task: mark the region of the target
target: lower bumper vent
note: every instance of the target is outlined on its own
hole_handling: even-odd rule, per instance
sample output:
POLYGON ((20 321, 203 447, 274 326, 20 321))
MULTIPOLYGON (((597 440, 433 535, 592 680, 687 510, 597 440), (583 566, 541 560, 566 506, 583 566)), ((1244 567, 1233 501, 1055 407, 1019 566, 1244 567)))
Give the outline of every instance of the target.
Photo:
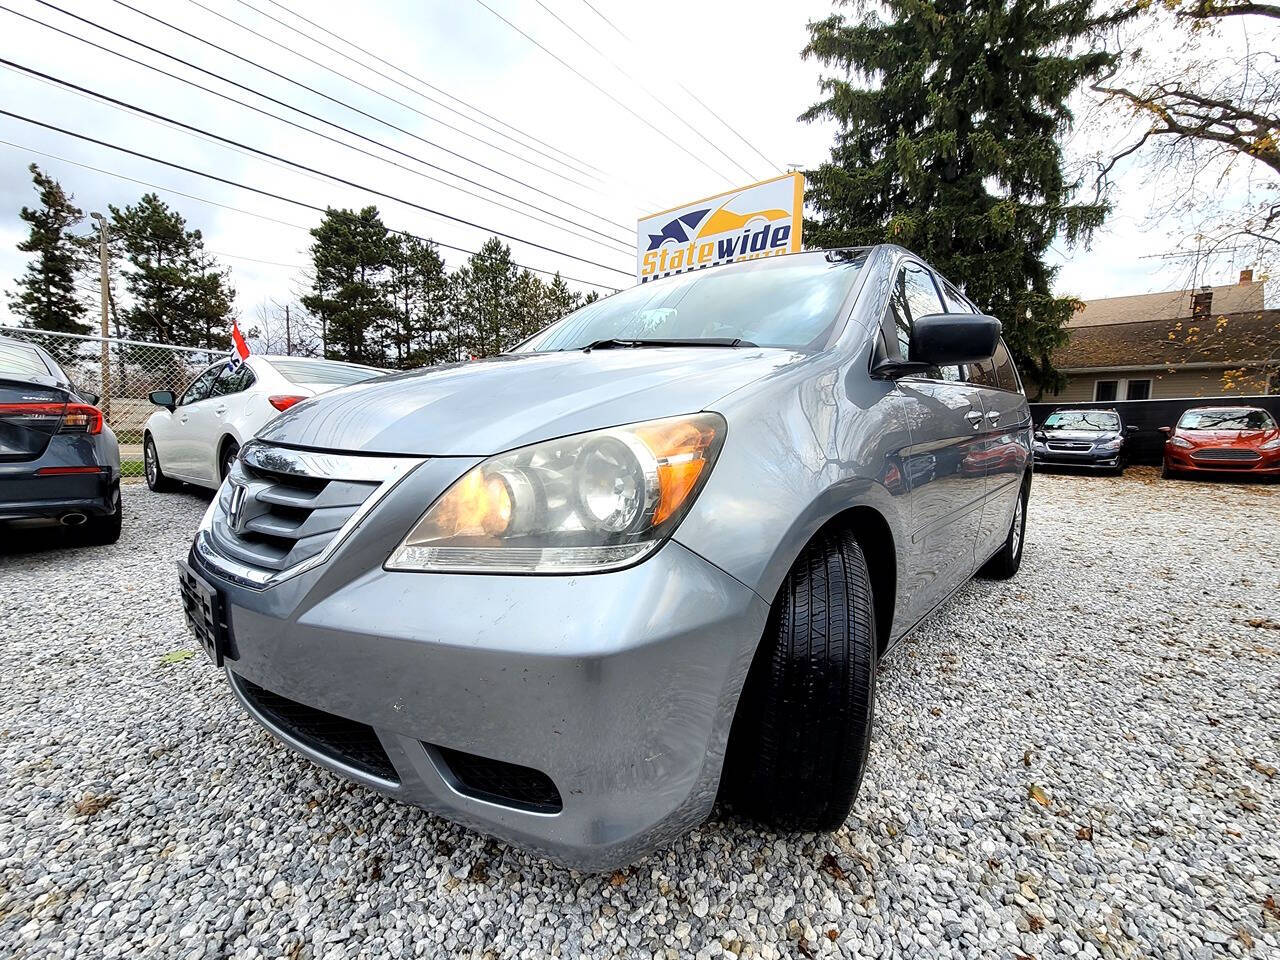
POLYGON ((396 783, 400 782, 396 771, 372 727, 289 699, 262 688, 237 675, 234 682, 245 697, 270 723, 314 751, 362 772, 396 783))
POLYGON ((473 798, 531 812, 544 813, 559 813, 562 809, 562 799, 555 785, 546 774, 532 768, 433 745, 434 749, 449 768, 457 782, 456 787, 460 792, 473 798))

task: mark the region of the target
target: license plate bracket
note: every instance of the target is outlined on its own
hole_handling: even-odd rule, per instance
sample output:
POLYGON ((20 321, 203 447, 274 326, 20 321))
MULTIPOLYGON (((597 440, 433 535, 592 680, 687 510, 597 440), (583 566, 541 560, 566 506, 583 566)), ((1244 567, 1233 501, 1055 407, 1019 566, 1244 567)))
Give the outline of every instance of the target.
POLYGON ((220 591, 197 573, 186 563, 180 562, 178 566, 181 595, 185 619, 190 630, 200 644, 205 654, 215 666, 221 668, 229 653, 230 635, 226 617, 226 603, 220 591))

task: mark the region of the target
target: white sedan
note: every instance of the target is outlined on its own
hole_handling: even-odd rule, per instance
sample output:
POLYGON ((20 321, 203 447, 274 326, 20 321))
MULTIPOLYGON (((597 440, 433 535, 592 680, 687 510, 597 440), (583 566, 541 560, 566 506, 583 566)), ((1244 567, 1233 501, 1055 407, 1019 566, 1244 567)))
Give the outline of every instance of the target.
POLYGON ((238 453, 241 444, 291 405, 328 390, 385 375, 388 371, 343 362, 284 356, 252 355, 233 371, 225 359, 207 368, 176 399, 172 391, 154 391, 148 396, 159 408, 146 422, 143 441, 145 476, 151 490, 173 489, 177 480, 217 489, 238 453))

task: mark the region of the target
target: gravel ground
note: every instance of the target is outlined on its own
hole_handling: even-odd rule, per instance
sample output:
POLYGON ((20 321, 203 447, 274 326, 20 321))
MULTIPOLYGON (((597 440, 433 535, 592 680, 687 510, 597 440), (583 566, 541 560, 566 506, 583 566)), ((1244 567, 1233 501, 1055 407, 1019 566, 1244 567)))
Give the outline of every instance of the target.
POLYGON ((1280 954, 1280 487, 1165 483, 1137 469, 1124 479, 1040 475, 1033 491, 1026 564, 1011 584, 975 583, 881 665, 873 758, 853 815, 839 834, 777 836, 733 820, 714 820, 672 847, 612 876, 578 875, 353 786, 291 754, 239 713, 225 684, 193 651, 181 620, 171 563, 182 554, 206 501, 193 494, 155 495, 136 485, 125 488, 125 536, 112 548, 69 550, 37 541, 10 542, 0 572, 0 957, 529 957, 565 956, 1206 957, 1280 954))

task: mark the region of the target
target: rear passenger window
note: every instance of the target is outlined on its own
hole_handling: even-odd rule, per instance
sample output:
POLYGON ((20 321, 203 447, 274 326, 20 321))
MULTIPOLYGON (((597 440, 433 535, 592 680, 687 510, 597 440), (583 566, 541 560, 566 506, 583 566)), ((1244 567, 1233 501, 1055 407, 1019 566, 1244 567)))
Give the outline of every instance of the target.
POLYGON ((251 386, 255 379, 251 369, 246 364, 242 364, 234 372, 225 369, 213 383, 209 396, 214 397, 227 395, 239 392, 251 386))
POLYGON ((1002 339, 998 344, 993 360, 999 388, 1013 392, 1022 392, 1012 359, 1002 339))
POLYGON ((0 344, 0 373, 47 377, 52 373, 37 351, 33 348, 21 343, 8 342, 0 344))
POLYGON ((979 363, 972 363, 965 366, 966 379, 971 383, 980 386, 994 388, 999 387, 996 369, 993 361, 989 360, 979 363))

